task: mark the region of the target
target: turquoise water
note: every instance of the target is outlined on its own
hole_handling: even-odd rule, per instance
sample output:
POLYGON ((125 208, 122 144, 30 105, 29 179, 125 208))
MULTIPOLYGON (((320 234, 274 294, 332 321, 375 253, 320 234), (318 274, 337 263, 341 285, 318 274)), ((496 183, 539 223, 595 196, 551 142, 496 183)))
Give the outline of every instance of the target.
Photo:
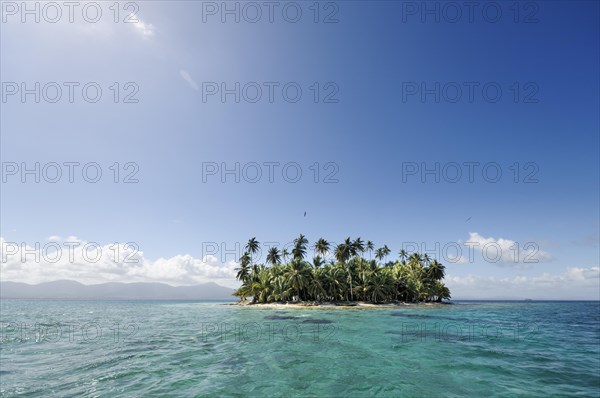
POLYGON ((1 300, 0 396, 61 397, 123 397, 144 396, 161 397, 221 396, 258 397, 268 396, 437 397, 499 397, 600 396, 600 302, 464 302, 442 306, 415 306, 396 309, 351 310, 271 309, 242 308, 215 303, 1 300))

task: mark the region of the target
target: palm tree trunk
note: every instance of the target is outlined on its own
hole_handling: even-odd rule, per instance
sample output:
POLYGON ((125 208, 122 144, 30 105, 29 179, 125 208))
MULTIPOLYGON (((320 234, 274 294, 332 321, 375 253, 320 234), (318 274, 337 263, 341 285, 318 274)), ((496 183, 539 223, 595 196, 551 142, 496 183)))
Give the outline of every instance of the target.
POLYGON ((350 288, 350 296, 352 302, 353 300, 353 293, 352 278, 350 274, 350 272, 349 272, 350 288))

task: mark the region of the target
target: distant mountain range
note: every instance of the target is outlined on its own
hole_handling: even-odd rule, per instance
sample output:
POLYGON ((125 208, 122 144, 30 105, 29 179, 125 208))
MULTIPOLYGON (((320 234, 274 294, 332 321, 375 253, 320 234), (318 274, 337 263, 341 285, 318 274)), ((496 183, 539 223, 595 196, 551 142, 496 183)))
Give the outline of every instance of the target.
POLYGON ((234 301, 235 297, 231 296, 234 290, 211 282, 192 286, 180 286, 176 287, 161 283, 107 283, 91 285, 85 285, 75 281, 67 280, 61 280, 33 285, 17 282, 0 282, 0 298, 39 299, 83 299, 144 300, 219 300, 234 301))

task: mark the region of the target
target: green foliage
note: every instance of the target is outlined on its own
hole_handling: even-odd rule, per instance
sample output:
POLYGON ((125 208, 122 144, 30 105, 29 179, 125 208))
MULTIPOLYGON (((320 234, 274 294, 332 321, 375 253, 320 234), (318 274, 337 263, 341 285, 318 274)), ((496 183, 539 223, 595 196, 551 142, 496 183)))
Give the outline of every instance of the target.
POLYGON ((320 238, 313 246, 317 254, 310 264, 305 258, 309 241, 301 234, 294 242, 291 261, 283 264, 289 255, 285 249, 281 254, 277 248, 271 248, 267 256, 268 267, 262 264, 252 264, 252 255, 258 251, 259 243, 255 238, 250 239, 246 247, 246 251, 240 259, 237 277, 243 285, 233 293, 243 301, 250 296, 254 303, 314 301, 319 302, 362 301, 381 303, 398 301, 411 302, 440 302, 451 297, 449 290, 442 281, 445 276, 445 267, 436 260, 418 253, 409 254, 401 249, 398 261, 390 261, 384 264, 383 260, 391 253, 387 245, 375 250, 375 258, 379 261, 362 258, 363 253, 374 251, 374 245, 370 240, 365 244, 360 237, 354 240, 349 237, 342 243, 332 249, 327 241, 320 238), (334 260, 324 261, 331 248, 334 260))

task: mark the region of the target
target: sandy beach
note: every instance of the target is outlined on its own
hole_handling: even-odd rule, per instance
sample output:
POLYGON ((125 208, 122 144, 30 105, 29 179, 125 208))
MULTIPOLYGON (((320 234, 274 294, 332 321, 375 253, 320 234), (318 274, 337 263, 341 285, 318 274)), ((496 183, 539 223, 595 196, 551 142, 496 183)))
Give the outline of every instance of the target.
POLYGON ((232 305, 249 308, 264 309, 337 309, 385 309, 405 307, 426 306, 442 306, 452 304, 447 302, 437 303, 389 303, 377 304, 365 302, 345 303, 332 303, 328 302, 322 303, 307 302, 293 303, 257 303, 253 304, 249 302, 238 302, 234 303, 228 303, 224 305, 232 305))

